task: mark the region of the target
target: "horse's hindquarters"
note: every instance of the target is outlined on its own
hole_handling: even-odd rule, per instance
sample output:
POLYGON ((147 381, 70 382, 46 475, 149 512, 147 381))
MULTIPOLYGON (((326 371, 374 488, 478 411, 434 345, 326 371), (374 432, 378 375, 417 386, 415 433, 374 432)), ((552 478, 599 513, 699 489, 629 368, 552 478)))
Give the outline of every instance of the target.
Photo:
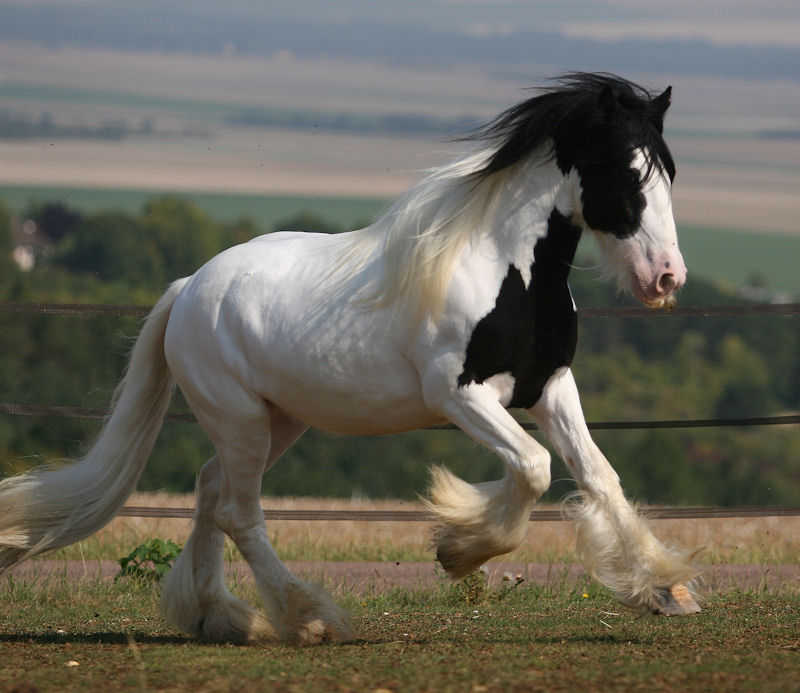
POLYGON ((418 372, 406 355, 415 328, 401 311, 363 306, 356 298, 367 279, 354 272, 331 275, 329 267, 339 249, 329 237, 312 234, 278 234, 230 249, 207 264, 192 277, 176 303, 169 323, 165 345, 171 368, 181 388, 196 401, 216 401, 229 389, 244 386, 257 398, 271 402, 295 418, 315 427, 343 434, 377 434, 398 432, 433 425, 442 421, 426 408, 418 372))

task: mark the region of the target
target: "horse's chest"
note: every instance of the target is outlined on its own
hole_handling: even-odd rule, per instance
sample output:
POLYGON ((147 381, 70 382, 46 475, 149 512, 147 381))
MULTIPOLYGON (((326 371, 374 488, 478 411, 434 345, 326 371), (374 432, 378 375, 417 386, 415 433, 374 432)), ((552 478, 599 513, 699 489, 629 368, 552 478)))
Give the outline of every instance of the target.
POLYGON ((492 310, 477 322, 468 341, 463 369, 457 380, 460 387, 473 383, 481 384, 501 374, 512 378, 495 378, 493 383, 500 383, 505 391, 500 398, 511 407, 530 408, 538 400, 547 381, 556 369, 571 364, 577 341, 577 320, 574 306, 567 282, 567 273, 580 234, 570 225, 566 231, 562 228, 558 234, 549 233, 537 243, 530 281, 526 286, 519 268, 511 264, 501 285, 492 310))

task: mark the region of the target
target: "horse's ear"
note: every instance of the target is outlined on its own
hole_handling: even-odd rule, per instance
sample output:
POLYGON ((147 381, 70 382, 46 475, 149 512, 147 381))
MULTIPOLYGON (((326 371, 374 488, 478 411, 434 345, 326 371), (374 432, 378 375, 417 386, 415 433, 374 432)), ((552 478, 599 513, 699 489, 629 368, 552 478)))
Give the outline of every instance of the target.
POLYGON ((672 86, 668 86, 663 93, 652 99, 652 105, 659 125, 663 128, 663 123, 665 114, 671 103, 672 86))

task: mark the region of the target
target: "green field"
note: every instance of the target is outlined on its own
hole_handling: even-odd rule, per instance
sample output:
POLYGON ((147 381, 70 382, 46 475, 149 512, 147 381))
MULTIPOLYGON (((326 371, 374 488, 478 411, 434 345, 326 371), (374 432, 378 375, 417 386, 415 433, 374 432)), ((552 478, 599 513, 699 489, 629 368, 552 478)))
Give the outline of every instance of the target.
MULTIPOLYGON (((593 691, 797 691, 800 678, 798 627, 800 596, 795 590, 775 593, 729 592, 712 596, 701 613, 684 619, 640 618, 621 609, 605 590, 592 585, 526 586, 487 590, 447 585, 421 590, 339 595, 340 602, 350 611, 356 638, 355 642, 299 648, 271 643, 239 646, 201 642, 177 632, 162 619, 157 610, 158 587, 126 579, 112 582, 90 578, 74 581, 55 574, 39 581, 5 578, 0 583, 0 597, 5 608, 0 623, 0 691, 168 690, 173 691, 593 691)), ((241 596, 254 599, 253 583, 240 583, 234 590, 241 596)))
POLYGON ((792 293, 796 301, 800 291, 800 272, 797 265, 800 260, 800 236, 771 234, 756 232, 750 233, 709 228, 683 227, 679 229, 679 239, 682 251, 689 270, 689 278, 694 275, 715 280, 731 287, 737 287, 751 283, 755 279, 763 281, 764 287, 772 291, 792 293))

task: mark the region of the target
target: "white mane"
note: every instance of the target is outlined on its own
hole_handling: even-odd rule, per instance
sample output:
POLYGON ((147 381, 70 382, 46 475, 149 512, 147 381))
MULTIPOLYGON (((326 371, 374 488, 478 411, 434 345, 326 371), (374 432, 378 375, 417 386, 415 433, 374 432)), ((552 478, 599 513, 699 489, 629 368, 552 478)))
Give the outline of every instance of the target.
POLYGON ((499 191, 509 175, 508 169, 488 175, 478 175, 496 148, 484 146, 428 173, 426 177, 396 199, 385 213, 373 224, 351 234, 342 260, 347 260, 362 268, 369 264, 376 269, 375 279, 361 299, 374 309, 398 302, 407 307, 420 319, 426 315, 437 316, 443 307, 449 279, 459 253, 467 242, 488 230, 499 191))

